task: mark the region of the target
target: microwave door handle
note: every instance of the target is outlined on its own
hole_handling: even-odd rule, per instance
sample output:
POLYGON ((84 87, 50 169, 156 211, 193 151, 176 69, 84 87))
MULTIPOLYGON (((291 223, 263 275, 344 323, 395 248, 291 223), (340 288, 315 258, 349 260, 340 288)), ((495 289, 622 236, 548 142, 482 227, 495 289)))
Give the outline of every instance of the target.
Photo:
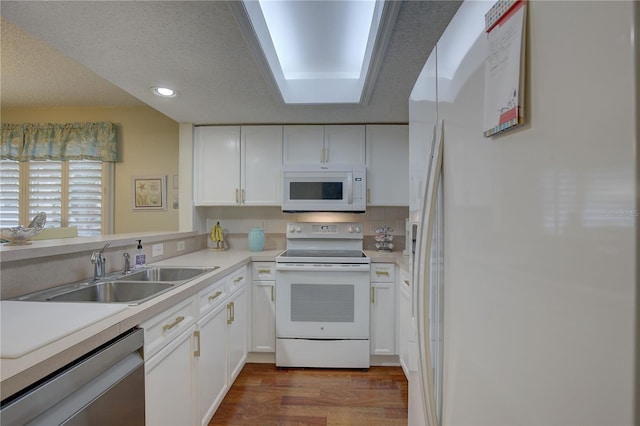
POLYGON ((353 203, 353 175, 352 173, 348 173, 347 178, 347 188, 348 198, 347 203, 350 205, 354 204, 353 203))

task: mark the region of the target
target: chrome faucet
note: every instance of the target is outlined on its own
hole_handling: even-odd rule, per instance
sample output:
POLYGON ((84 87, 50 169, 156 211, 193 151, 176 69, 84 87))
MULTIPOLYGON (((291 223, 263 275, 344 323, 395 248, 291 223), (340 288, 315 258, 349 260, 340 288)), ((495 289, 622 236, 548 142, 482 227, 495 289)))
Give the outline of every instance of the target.
POLYGON ((130 257, 129 253, 125 252, 123 255, 124 261, 124 268, 123 275, 125 275, 131 273, 130 261, 130 257))
POLYGON ((94 265, 94 281, 105 277, 106 261, 103 254, 105 249, 111 245, 108 242, 102 249, 98 250, 94 250, 91 256, 91 261, 94 265))

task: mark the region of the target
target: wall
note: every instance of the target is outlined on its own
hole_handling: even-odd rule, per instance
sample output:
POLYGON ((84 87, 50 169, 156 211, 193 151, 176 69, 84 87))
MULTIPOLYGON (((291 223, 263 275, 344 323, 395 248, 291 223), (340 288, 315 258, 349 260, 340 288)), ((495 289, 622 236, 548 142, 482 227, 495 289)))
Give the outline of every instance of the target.
POLYGON ((43 122, 57 123, 107 121, 117 124, 120 160, 115 167, 114 233, 154 231, 174 231, 178 229, 178 209, 173 208, 172 201, 178 194, 178 190, 173 188, 173 176, 178 174, 178 123, 155 110, 146 106, 121 108, 99 107, 65 108, 6 108, 1 111, 2 122, 12 123, 43 122), (168 175, 168 205, 166 211, 141 212, 132 210, 132 190, 131 177, 140 175, 168 175))

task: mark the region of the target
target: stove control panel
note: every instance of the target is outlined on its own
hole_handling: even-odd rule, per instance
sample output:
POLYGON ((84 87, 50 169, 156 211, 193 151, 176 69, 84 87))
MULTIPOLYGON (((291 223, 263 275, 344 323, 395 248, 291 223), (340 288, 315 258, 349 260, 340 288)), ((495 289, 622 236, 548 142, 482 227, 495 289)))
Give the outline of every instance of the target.
POLYGON ((307 222, 292 222, 287 224, 287 238, 290 239, 340 239, 362 239, 364 226, 360 223, 345 223, 341 222, 329 223, 307 222))

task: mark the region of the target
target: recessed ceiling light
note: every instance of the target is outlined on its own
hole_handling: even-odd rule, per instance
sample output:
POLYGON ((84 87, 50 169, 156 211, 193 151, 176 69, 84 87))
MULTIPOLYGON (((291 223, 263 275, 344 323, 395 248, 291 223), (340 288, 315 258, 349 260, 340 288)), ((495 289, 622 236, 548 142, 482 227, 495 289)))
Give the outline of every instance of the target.
POLYGON ((152 93, 158 96, 165 97, 175 97, 177 93, 175 90, 169 88, 156 86, 151 88, 152 93))

